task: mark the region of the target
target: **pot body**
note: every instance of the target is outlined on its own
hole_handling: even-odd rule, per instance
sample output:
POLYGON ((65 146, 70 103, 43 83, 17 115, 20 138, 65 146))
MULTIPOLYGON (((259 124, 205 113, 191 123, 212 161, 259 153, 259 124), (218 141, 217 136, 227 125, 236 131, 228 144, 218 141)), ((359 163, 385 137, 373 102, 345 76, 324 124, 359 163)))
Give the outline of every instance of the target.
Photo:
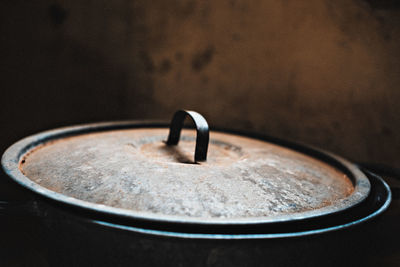
MULTIPOLYGON (((279 266, 374 266, 378 265, 395 266, 398 262, 395 244, 399 237, 396 222, 400 214, 399 204, 397 198, 387 213, 371 221, 341 230, 306 236, 279 238, 241 239, 187 238, 155 235, 147 233, 141 233, 130 228, 116 225, 107 225, 81 214, 70 208, 61 206, 56 203, 43 200, 34 196, 25 207, 30 210, 14 215, 19 224, 14 225, 16 231, 20 232, 20 242, 15 243, 14 249, 28 256, 24 259, 29 266, 33 262, 40 266, 125 266, 129 265, 142 266, 258 266, 262 265, 279 266)), ((12 266, 13 261, 8 254, 5 259, 10 259, 7 265, 12 266)), ((6 251, 14 248, 5 244, 6 251)))
POLYGON ((371 239, 370 232, 374 232, 371 227, 363 227, 350 231, 297 238, 283 239, 249 240, 204 240, 158 237, 118 230, 105 230, 104 227, 81 223, 77 224, 70 221, 66 223, 59 221, 46 226, 46 240, 49 245, 50 265, 76 266, 91 264, 99 266, 125 266, 134 264, 138 266, 258 266, 263 265, 282 266, 367 266, 371 261, 370 255, 376 255, 376 238, 371 239))
POLYGON ((53 218, 42 221, 39 232, 41 248, 46 265, 53 266, 125 266, 129 265, 142 266, 258 266, 262 265, 279 266, 376 266, 384 260, 388 266, 395 266, 395 261, 391 262, 385 255, 391 247, 388 241, 389 233, 381 230, 388 227, 385 219, 371 222, 356 228, 313 236, 307 236, 296 238, 249 240, 210 240, 188 239, 154 236, 123 230, 112 229, 99 225, 72 219, 68 214, 58 214, 58 219, 53 218))
MULTIPOLYGON (((155 223, 149 220, 126 217, 76 204, 71 201, 61 201, 57 198, 36 191, 25 184, 20 183, 30 190, 24 189, 30 197, 21 204, 2 202, 1 211, 8 219, 14 217, 18 223, 10 222, 18 233, 26 233, 21 235, 21 242, 16 242, 14 247, 4 242, 3 247, 26 254, 27 251, 33 251, 30 255, 41 254, 39 258, 27 259, 27 265, 37 259, 42 266, 125 266, 129 265, 148 266, 247 266, 271 265, 276 266, 369 266, 374 266, 384 257, 376 256, 395 244, 394 236, 389 230, 387 222, 381 223, 381 216, 374 221, 368 220, 382 213, 389 205, 391 198, 391 191, 382 179, 366 171, 372 189, 367 198, 358 204, 344 211, 319 217, 268 224, 250 225, 240 228, 242 232, 223 229, 211 225, 196 229, 192 232, 193 227, 186 223, 169 224, 165 222, 155 223)), ((280 143, 326 161, 331 160, 334 166, 338 165, 329 155, 307 147, 273 139, 275 143, 280 143)), ((11 160, 19 160, 21 151, 25 151, 26 147, 35 146, 48 140, 48 132, 33 140, 31 136, 27 142, 19 151, 11 160)), ((58 135, 52 133, 54 138, 63 137, 71 133, 82 133, 82 129, 78 127, 72 131, 58 130, 58 135)), ((110 128, 107 124, 87 128, 85 132, 110 128)), ((129 124, 117 124, 118 129, 133 127, 129 124)), ((5 264, 12 267, 14 258, 5 264)), ((11 177, 14 172, 4 168, 11 177)), ((6 250, 5 260, 9 256, 6 250)))

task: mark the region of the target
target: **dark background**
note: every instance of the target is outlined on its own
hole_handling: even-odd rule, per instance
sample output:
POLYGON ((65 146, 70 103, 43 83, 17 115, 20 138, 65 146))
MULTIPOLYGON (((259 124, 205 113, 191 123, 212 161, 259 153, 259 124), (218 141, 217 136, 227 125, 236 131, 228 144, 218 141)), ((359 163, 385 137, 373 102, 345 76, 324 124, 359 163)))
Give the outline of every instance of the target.
MULTIPOLYGON (((174 111, 183 108, 196 110, 204 115, 211 125, 260 132, 313 145, 336 153, 353 161, 374 162, 400 167, 400 89, 400 3, 395 0, 311 0, 307 1, 287 0, 226 0, 211 1, 197 0, 147 1, 143 0, 53 1, 41 0, 35 1, 0 1, 0 151, 25 136, 47 129, 79 123, 127 119, 170 119, 174 111)), ((17 194, 6 182, 3 175, 1 186, 9 197, 17 194)))
POLYGON ((303 142, 331 151, 355 161, 372 161, 400 167, 400 114, 399 110, 400 90, 400 11, 398 1, 329 0, 295 1, 199 1, 163 1, 122 0, 104 1, 25 1, 17 0, 0 2, 0 86, 2 94, 0 101, 0 150, 4 151, 9 145, 23 137, 42 130, 79 123, 125 119, 170 119, 174 111, 181 108, 191 109, 201 112, 212 125, 257 131, 303 142))

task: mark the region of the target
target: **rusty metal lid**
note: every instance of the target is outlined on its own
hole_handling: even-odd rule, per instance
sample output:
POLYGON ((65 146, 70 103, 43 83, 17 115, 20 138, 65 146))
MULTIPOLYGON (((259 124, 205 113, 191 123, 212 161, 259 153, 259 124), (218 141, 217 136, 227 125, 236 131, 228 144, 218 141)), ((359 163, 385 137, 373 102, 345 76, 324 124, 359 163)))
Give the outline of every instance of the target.
POLYGON ((78 126, 47 132, 27 138, 12 146, 3 157, 3 167, 13 178, 30 189, 53 199, 82 207, 129 217, 155 220, 200 223, 223 223, 236 224, 300 220, 339 212, 354 206, 363 201, 369 193, 370 183, 363 173, 350 163, 338 157, 311 149, 316 153, 312 156, 274 142, 223 132, 212 131, 209 136, 207 123, 202 116, 194 112, 179 111, 175 115, 170 129, 135 123, 116 123, 78 126), (183 130, 180 137, 184 119, 188 115, 195 123, 197 130, 183 130))

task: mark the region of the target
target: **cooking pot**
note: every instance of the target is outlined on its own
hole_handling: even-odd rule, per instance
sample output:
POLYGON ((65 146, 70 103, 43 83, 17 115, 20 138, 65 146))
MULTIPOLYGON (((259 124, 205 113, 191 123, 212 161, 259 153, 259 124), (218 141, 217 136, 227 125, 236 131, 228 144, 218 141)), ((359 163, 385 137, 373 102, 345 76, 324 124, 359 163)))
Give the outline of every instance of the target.
POLYGON ((41 225, 39 231, 46 248, 47 262, 51 265, 136 265, 201 266, 304 265, 308 266, 370 264, 374 262, 366 255, 374 251, 370 238, 375 236, 374 222, 366 223, 387 209, 391 201, 391 192, 387 184, 378 176, 333 154, 307 146, 268 136, 222 130, 209 132, 207 121, 197 112, 181 110, 175 113, 168 129, 168 124, 144 121, 130 121, 93 124, 56 129, 28 137, 12 145, 2 156, 2 166, 7 175, 31 194, 32 198, 23 205, 18 206, 3 201, 3 213, 28 215, 40 219, 41 225), (186 117, 191 118, 197 131, 185 130, 181 138, 183 123, 186 117), (190 153, 194 146, 194 158, 190 153))

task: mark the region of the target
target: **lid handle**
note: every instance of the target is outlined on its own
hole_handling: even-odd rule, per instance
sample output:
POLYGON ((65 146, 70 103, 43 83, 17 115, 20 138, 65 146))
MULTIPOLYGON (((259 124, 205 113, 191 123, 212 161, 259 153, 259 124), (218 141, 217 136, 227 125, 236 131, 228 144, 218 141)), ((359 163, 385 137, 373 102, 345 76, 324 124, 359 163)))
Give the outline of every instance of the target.
POLYGON ((203 116, 196 112, 192 111, 182 110, 178 110, 174 115, 171 121, 170 125, 170 129, 168 139, 166 142, 167 145, 177 145, 179 141, 181 132, 185 118, 189 116, 195 125, 197 133, 196 140, 195 153, 194 158, 195 162, 202 161, 206 161, 207 157, 207 153, 209 140, 209 127, 207 122, 203 116))

